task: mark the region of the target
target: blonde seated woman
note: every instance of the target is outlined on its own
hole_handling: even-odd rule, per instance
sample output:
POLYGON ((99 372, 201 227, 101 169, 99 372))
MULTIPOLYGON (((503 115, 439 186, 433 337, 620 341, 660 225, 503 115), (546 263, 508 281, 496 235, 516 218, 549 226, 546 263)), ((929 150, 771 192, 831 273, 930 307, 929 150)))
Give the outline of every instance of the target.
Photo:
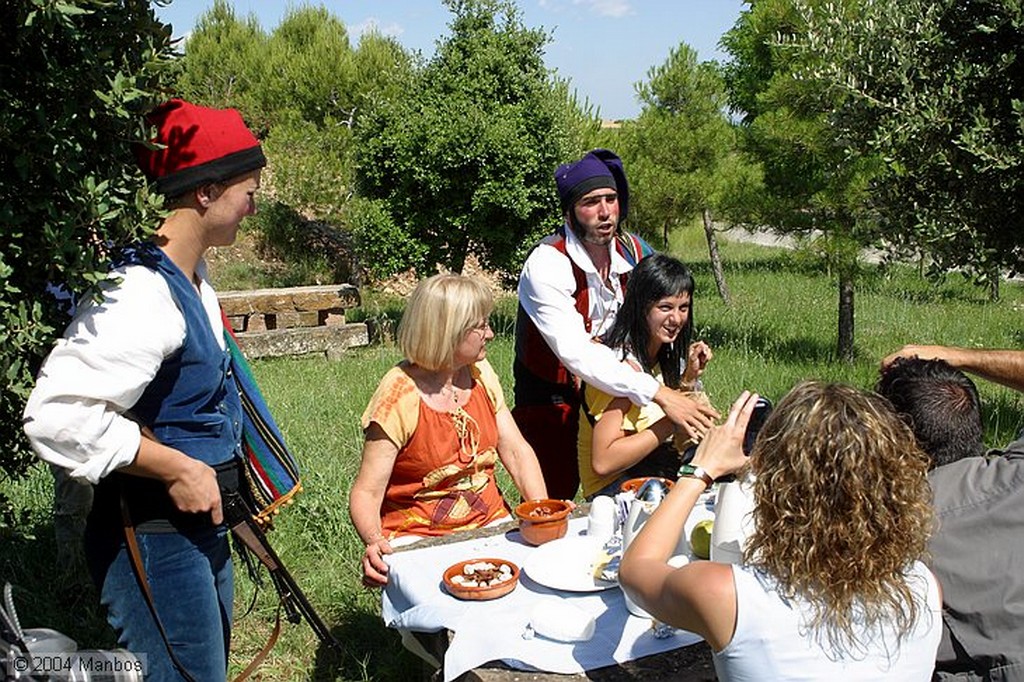
POLYGON ((697 498, 716 478, 747 466, 741 443, 757 397, 745 392, 735 402, 724 425, 713 428, 694 454, 695 472, 681 477, 624 554, 619 573, 622 589, 658 620, 699 634, 711 645, 718 679, 728 682, 743 680, 930 680, 941 633, 941 594, 936 578, 922 562, 933 523, 927 474, 928 458, 917 446, 912 433, 881 396, 844 385, 806 382, 795 387, 776 407, 760 432, 749 461, 754 478, 753 532, 744 551, 744 566, 697 560, 677 569, 666 564, 697 498))
POLYGON ((398 330, 398 344, 406 358, 384 376, 362 417, 365 438, 361 465, 350 494, 350 516, 366 547, 362 561, 364 585, 383 586, 388 582, 388 566, 381 556, 392 552, 391 543, 418 536, 436 536, 487 525, 509 518, 509 510, 495 481, 495 464, 500 458, 524 500, 548 497, 536 454, 522 436, 507 407, 497 375, 486 359, 486 345, 494 336, 487 320, 494 306, 490 290, 482 280, 458 275, 437 275, 421 281, 412 294, 398 330))

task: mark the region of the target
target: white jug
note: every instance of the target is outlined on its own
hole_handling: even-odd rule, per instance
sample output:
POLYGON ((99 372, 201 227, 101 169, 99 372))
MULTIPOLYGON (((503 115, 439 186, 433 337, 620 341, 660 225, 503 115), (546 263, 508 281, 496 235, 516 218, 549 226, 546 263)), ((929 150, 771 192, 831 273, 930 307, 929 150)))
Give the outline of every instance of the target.
MULTIPOLYGON (((627 548, 668 493, 667 487, 660 481, 656 479, 649 479, 637 490, 636 497, 630 505, 629 512, 622 529, 623 541, 623 551, 627 548)), ((633 615, 644 618, 651 618, 651 615, 632 601, 627 593, 623 591, 627 610, 633 615)), ((675 554, 683 553, 688 541, 685 530, 678 542, 675 554)))
POLYGON ((715 506, 715 518, 712 531, 710 554, 711 561, 738 564, 742 563, 742 555, 747 539, 754 529, 752 513, 754 505, 752 479, 749 475, 745 478, 719 484, 715 506))
POLYGON ((630 505, 626 520, 622 528, 623 544, 623 549, 626 549, 639 532, 667 494, 667 489, 661 481, 653 478, 644 482, 636 492, 636 496, 630 505))

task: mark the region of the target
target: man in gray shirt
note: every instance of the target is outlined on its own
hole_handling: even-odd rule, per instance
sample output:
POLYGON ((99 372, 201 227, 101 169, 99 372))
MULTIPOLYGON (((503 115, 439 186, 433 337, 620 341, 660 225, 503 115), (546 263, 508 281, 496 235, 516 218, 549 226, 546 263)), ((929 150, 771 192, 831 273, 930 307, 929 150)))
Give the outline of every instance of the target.
POLYGON ((937 655, 935 680, 1024 680, 1024 437, 1012 442, 1002 451, 984 451, 978 393, 972 380, 944 360, 893 355, 885 360, 877 391, 890 400, 914 431, 920 446, 934 459, 929 478, 933 491, 938 527, 929 545, 934 569, 943 589, 943 636, 937 655))

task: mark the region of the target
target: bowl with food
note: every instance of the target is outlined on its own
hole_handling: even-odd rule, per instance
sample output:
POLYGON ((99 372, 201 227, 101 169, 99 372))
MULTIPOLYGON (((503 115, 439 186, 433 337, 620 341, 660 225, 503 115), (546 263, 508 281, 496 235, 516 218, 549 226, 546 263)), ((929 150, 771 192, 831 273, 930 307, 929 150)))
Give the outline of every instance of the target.
POLYGON ((542 499, 524 502, 516 507, 515 514, 519 521, 519 530, 524 540, 528 543, 536 546, 565 536, 568 528, 568 517, 574 506, 566 500, 542 499))
POLYGON ((499 598, 514 590, 518 582, 520 570, 514 563, 503 559, 489 558, 481 558, 461 561, 447 568, 443 575, 443 583, 446 590, 457 599, 482 601, 499 598))
POLYGON ((674 485, 674 481, 668 478, 658 477, 639 477, 629 479, 623 482, 620 487, 620 492, 631 492, 636 494, 640 487, 647 481, 652 478, 656 478, 658 480, 665 486, 666 490, 670 489, 674 485))

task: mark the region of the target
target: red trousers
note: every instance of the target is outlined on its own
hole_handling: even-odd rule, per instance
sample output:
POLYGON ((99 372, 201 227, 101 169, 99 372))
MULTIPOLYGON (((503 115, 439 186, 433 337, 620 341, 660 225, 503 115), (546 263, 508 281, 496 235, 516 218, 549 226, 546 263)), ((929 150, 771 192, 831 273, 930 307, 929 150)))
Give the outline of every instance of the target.
POLYGON ((578 405, 564 403, 552 404, 517 406, 512 410, 513 417, 522 433, 534 450, 541 466, 549 497, 555 499, 574 499, 579 486, 579 469, 577 449, 578 421, 578 405))

